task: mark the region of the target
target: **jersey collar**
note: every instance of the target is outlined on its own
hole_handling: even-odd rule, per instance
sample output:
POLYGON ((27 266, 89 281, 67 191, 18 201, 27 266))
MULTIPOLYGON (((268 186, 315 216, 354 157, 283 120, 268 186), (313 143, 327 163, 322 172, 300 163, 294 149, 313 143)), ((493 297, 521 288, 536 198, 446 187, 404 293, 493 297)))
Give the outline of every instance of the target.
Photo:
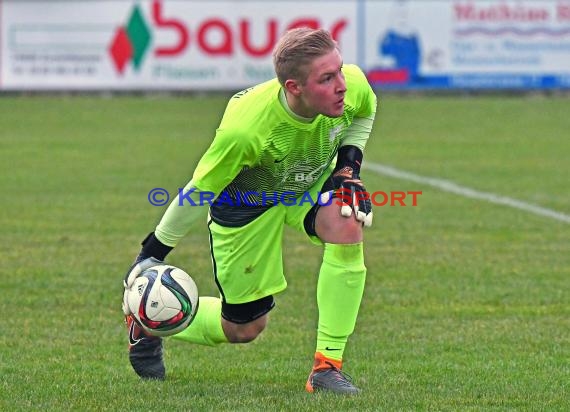
POLYGON ((293 112, 290 108, 287 101, 284 90, 282 87, 279 92, 279 100, 282 106, 289 115, 296 120, 302 123, 304 123, 308 124, 312 122, 313 122, 314 118, 308 118, 300 116, 293 112))

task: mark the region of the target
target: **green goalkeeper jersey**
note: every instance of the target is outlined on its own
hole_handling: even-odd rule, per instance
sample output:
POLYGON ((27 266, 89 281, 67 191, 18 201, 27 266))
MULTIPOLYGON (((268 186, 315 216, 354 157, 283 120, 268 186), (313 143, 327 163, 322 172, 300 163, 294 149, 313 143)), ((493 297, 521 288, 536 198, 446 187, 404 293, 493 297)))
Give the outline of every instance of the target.
POLYGON ((315 182, 334 160, 339 147, 344 145, 345 132, 355 117, 367 117, 376 111, 376 98, 361 70, 355 65, 347 65, 342 68, 346 81, 345 109, 342 117, 332 118, 320 115, 308 122, 292 116, 285 108, 279 98, 281 87, 276 78, 236 94, 229 102, 213 142, 198 164, 191 182, 200 190, 220 193, 224 190, 232 198, 248 196, 261 204, 263 194, 267 197, 274 194, 292 193, 297 196, 302 194, 315 182))
MULTIPOLYGON (((281 85, 274 79, 237 93, 230 99, 214 139, 196 167, 193 177, 187 188, 196 188, 201 192, 210 192, 219 199, 211 208, 210 213, 213 219, 219 223, 232 226, 241 226, 264 211, 284 195, 295 197, 302 195, 327 171, 337 154, 339 147, 351 144, 364 149, 366 139, 353 139, 348 131, 355 118, 373 119, 376 109, 376 96, 362 71, 356 65, 344 65, 342 69, 346 83, 344 115, 336 118, 318 115, 313 119, 304 119, 292 113, 286 105, 281 85)), ((182 211, 167 211, 157 229, 159 239, 170 246, 176 243, 183 229, 173 220, 180 218, 182 211)), ((182 219, 186 222, 191 221, 187 216, 182 219)), ((185 214, 197 212, 188 209, 185 214)))

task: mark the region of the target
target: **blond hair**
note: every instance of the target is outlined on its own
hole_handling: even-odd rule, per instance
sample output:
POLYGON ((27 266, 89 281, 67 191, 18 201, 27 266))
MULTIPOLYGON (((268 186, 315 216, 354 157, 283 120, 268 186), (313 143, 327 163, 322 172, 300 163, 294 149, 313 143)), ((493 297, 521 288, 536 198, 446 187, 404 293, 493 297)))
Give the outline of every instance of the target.
POLYGON ((276 45, 273 52, 273 62, 275 71, 279 81, 283 86, 287 79, 294 79, 299 81, 304 84, 308 75, 308 66, 313 60, 326 54, 338 47, 336 42, 328 31, 322 29, 296 28, 288 31, 283 35, 276 45))

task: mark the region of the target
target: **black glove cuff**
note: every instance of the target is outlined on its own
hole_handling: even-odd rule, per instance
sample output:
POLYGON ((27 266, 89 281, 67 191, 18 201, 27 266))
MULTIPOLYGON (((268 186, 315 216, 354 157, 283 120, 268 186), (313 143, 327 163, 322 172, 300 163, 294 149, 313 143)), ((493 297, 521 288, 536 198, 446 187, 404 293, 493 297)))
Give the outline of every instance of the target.
POLYGON ((141 245, 143 246, 139 255, 141 257, 144 259, 151 257, 153 257, 163 262, 167 254, 174 248, 165 245, 156 238, 154 232, 152 232, 142 241, 141 245))
POLYGON ((363 158, 363 153, 358 147, 350 145, 339 147, 337 158, 337 162, 333 173, 347 166, 353 169, 353 176, 357 176, 359 175, 362 162, 363 158))

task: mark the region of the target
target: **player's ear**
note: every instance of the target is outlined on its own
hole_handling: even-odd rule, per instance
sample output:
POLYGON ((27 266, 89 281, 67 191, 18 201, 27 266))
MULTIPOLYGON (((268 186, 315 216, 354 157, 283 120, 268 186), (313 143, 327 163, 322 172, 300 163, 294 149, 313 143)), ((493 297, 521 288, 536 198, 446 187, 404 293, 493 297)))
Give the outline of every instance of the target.
POLYGON ((289 79, 285 81, 284 85, 285 91, 297 97, 301 94, 301 91, 300 82, 296 80, 292 79, 289 79))

